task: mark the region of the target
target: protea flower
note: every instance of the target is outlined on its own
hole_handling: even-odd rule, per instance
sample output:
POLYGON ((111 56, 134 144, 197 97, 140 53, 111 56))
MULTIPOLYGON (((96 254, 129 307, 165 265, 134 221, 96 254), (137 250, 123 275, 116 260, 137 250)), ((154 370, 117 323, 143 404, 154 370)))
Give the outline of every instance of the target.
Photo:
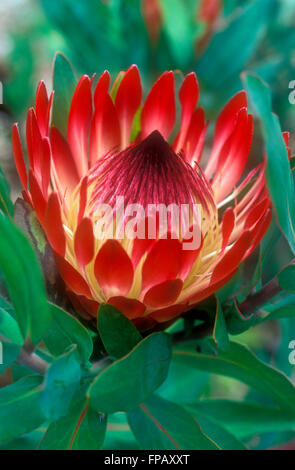
MULTIPOLYGON (((221 12, 222 8, 222 0, 200 0, 200 2, 196 2, 196 9, 192 14, 196 16, 196 20, 203 23, 204 27, 204 31, 202 37, 200 38, 199 45, 204 45, 207 41, 213 29, 217 19, 221 12)), ((155 45, 158 41, 163 21, 162 9, 160 0, 142 0, 142 10, 143 16, 151 42, 155 45)))
POLYGON ((96 316, 99 304, 111 303, 140 326, 170 321, 208 297, 227 282, 236 272, 240 264, 256 247, 267 230, 271 217, 270 202, 264 180, 264 163, 259 164, 241 183, 251 146, 253 131, 253 120, 247 109, 247 99, 244 90, 234 96, 224 108, 217 120, 212 151, 203 171, 200 165, 207 126, 203 109, 198 107, 199 87, 195 74, 191 73, 184 78, 179 90, 180 114, 177 127, 174 76, 172 71, 163 73, 153 86, 142 107, 142 92, 140 76, 136 66, 131 66, 125 73, 121 73, 109 94, 110 76, 107 70, 101 75, 92 93, 93 81, 87 76, 81 76, 73 95, 69 114, 66 137, 50 123, 52 95, 49 99, 43 81, 38 86, 35 108, 29 109, 26 128, 27 146, 30 167, 27 175, 17 124, 13 128, 13 149, 17 170, 24 189, 23 196, 35 211, 54 252, 58 268, 72 300, 80 312, 89 318, 96 316), (95 237, 95 228, 103 214, 98 215, 97 208, 102 204, 107 204, 116 212, 115 199, 122 196, 127 204, 139 204, 145 208, 149 204, 202 206, 199 246, 183 250, 181 234, 172 235, 173 227, 169 222, 165 238, 156 227, 156 238, 124 238, 108 233, 102 238, 95 237))

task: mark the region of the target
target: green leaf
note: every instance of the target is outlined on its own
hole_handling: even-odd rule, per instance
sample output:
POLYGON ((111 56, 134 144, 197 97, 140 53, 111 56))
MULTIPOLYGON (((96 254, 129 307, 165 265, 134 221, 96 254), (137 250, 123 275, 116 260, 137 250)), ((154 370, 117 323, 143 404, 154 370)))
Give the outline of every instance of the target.
POLYGON ((44 436, 40 445, 40 450, 98 450, 102 448, 105 436, 107 420, 104 416, 98 413, 89 407, 85 398, 83 398, 72 404, 67 415, 55 422, 51 423, 44 436))
POLYGON ((205 416, 200 413, 194 413, 204 433, 211 439, 223 450, 247 450, 244 444, 225 428, 223 423, 217 424, 214 420, 214 416, 205 416))
POLYGON ((257 324, 264 323, 262 322, 273 320, 280 320, 286 318, 294 318, 295 316, 295 305, 286 305, 288 306, 283 306, 276 309, 269 313, 263 317, 261 317, 257 318, 257 324))
POLYGON ((289 266, 288 266, 284 269, 278 274, 278 279, 280 287, 286 291, 295 293, 295 265, 291 265, 289 266))
POLYGON ((40 267, 33 249, 26 237, 19 231, 9 219, 0 215, 0 270, 3 272, 11 299, 16 313, 19 326, 24 338, 30 341, 33 345, 37 345, 40 341, 45 333, 50 323, 51 317, 47 302, 46 294, 40 267))
POLYGON ((295 210, 295 199, 294 186, 286 146, 282 134, 278 119, 272 112, 271 100, 271 96, 268 86, 259 78, 252 75, 244 75, 245 85, 251 100, 252 104, 262 123, 263 133, 266 147, 267 155, 266 176, 268 188, 277 216, 280 226, 288 241, 291 249, 295 254, 295 228, 294 224, 295 210))
POLYGON ((42 381, 42 378, 38 376, 29 376, 1 389, 0 390, 0 442, 6 442, 31 431, 42 425, 45 420, 39 405, 40 395, 40 385, 42 381))
POLYGON ((12 343, 6 340, 0 336, 0 358, 2 359, 2 363, 0 359, 0 374, 1 374, 9 367, 15 362, 19 355, 21 350, 21 346, 17 344, 12 343))
POLYGON ((68 118, 71 102, 76 85, 77 84, 71 64, 64 55, 58 52, 55 56, 53 74, 53 83, 54 95, 52 115, 52 125, 56 127, 66 136, 67 134, 67 128, 68 118))
POLYGON ((217 355, 205 354, 201 354, 189 349, 178 349, 174 351, 174 357, 186 358, 188 364, 190 364, 201 370, 205 370, 209 372, 234 378, 256 389, 262 393, 268 396, 276 403, 284 409, 295 410, 295 388, 285 375, 260 361, 248 348, 236 342, 230 341, 230 350, 217 355))
POLYGON ((92 354, 93 344, 88 330, 74 317, 56 305, 49 303, 52 315, 52 321, 48 330, 44 338, 44 342, 51 354, 55 356, 61 356, 69 346, 76 344, 79 355, 82 362, 87 362, 92 354))
POLYGON ((168 46, 171 50, 176 66, 182 68, 188 66, 194 57, 194 45, 196 28, 196 24, 191 10, 186 7, 185 3, 181 0, 161 0, 161 4, 163 17, 163 31, 167 38, 168 46))
POLYGON ((76 346, 73 346, 68 352, 54 361, 49 367, 45 378, 44 387, 41 396, 40 401, 44 414, 50 421, 54 421, 66 415, 68 411, 71 401, 79 384, 81 376, 81 369, 79 364, 76 359, 76 346))
POLYGON ((128 413, 128 421, 133 432, 142 449, 147 450, 216 450, 221 448, 207 436, 201 428, 198 422, 186 409, 179 405, 154 395, 153 395, 136 409, 128 413))
POLYGON ((222 307, 219 300, 217 298, 216 300, 216 313, 214 326, 213 333, 213 338, 218 348, 222 351, 226 351, 228 350, 230 346, 228 334, 227 330, 227 326, 225 320, 223 312, 222 307))
POLYGON ((228 331, 231 335, 237 335, 242 333, 246 331, 253 326, 257 324, 259 318, 253 314, 245 317, 239 309, 237 302, 233 301, 231 305, 229 305, 225 308, 226 320, 228 331))
POLYGON ((3 444, 4 445, 0 445, 0 450, 14 450, 12 451, 19 450, 37 450, 38 445, 44 433, 44 431, 36 430, 19 437, 3 444))
POLYGON ((250 2, 249 6, 241 10, 239 16, 235 15, 226 27, 214 36, 205 52, 199 61, 197 68, 198 76, 208 85, 215 90, 217 85, 220 89, 227 86, 229 81, 242 71, 245 65, 253 54, 260 38, 260 33, 267 22, 271 12, 272 12, 273 0, 257 0, 254 2, 250 2))
POLYGON ((3 213, 9 216, 13 216, 13 204, 10 198, 10 188, 3 172, 1 168, 0 169, 0 211, 3 211, 3 213))
POLYGON ((223 426, 231 433, 241 439, 249 438, 255 435, 272 432, 295 431, 295 414, 288 411, 269 407, 253 403, 243 402, 238 402, 227 400, 220 400, 203 400, 198 403, 190 404, 189 408, 197 413, 201 413, 223 426))
POLYGON ((111 413, 117 411, 127 411, 131 410, 146 399, 163 383, 167 376, 171 355, 171 339, 167 334, 161 333, 154 333, 143 340, 126 356, 118 360, 101 372, 96 378, 88 390, 88 394, 90 398, 90 405, 98 411, 105 413, 111 413))
POLYGON ((141 341, 142 337, 135 327, 118 309, 111 305, 101 305, 98 312, 97 323, 99 334, 106 350, 111 357, 119 358, 127 354, 141 341))
POLYGON ((115 413, 110 415, 108 419, 108 423, 106 436, 103 448, 103 450, 138 450, 139 446, 132 432, 128 423, 126 413, 115 413))
POLYGON ((0 307, 0 336, 3 336, 12 342, 18 345, 22 345, 23 343, 23 339, 19 328, 17 323, 13 317, 4 309, 0 307))

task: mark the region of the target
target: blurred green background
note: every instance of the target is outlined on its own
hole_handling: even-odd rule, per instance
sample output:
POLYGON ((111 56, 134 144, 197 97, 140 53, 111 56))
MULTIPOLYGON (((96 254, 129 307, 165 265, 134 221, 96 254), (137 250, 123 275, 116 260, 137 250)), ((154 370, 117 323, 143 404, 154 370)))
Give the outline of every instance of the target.
MULTIPOLYGON (((34 101, 34 95, 38 81, 44 79, 50 91, 52 62, 56 51, 62 51, 74 65, 77 75, 99 73, 108 68, 113 77, 134 62, 138 65, 142 75, 145 93, 155 78, 165 69, 180 70, 184 73, 195 71, 200 81, 201 93, 200 101, 212 123, 228 99, 243 86, 239 75, 246 70, 259 74, 270 86, 273 98, 273 108, 280 118, 282 129, 295 133, 295 106, 289 102, 290 82, 295 79, 295 0, 224 0, 218 17, 203 40, 207 25, 197 16, 198 0, 162 0, 162 26, 157 42, 152 43, 145 25, 140 0, 0 0, 0 79, 3 84, 4 103, 0 108, 0 164, 11 185, 13 200, 18 195, 19 187, 12 159, 10 140, 10 129, 14 121, 24 122, 25 114, 34 101)), ((260 358, 282 370, 289 376, 294 376, 294 367, 288 363, 288 344, 295 336, 295 320, 287 319, 279 323, 271 322, 250 330, 237 339, 251 346, 260 358)), ((254 392, 232 380, 200 373, 195 393, 204 397, 238 399, 252 399, 254 392)), ((292 258, 286 243, 273 226, 262 245, 265 254, 263 266, 264 281, 270 279, 292 258), (275 246, 274 254, 266 255, 269 241, 275 246)), ((267 433, 248 442, 252 448, 266 448, 293 438, 290 434, 267 433)), ((189 371, 175 371, 175 392, 185 402, 186 381, 179 383, 180 374, 190 376, 189 371)), ((250 165, 262 159, 263 151, 260 136, 257 132, 250 165)), ((293 298, 282 298, 281 303, 292 302, 293 298)), ((212 124, 209 130, 208 143, 212 134, 212 124)), ((260 398, 255 392, 255 400, 259 402, 260 398)))

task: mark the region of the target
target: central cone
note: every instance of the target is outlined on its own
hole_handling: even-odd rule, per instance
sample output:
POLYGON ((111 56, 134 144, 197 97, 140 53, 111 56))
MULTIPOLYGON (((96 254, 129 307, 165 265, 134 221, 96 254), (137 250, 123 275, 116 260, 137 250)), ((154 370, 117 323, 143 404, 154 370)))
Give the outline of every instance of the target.
POLYGON ((145 207, 149 204, 175 204, 179 205, 201 203, 206 209, 211 199, 211 195, 201 170, 197 171, 190 166, 181 155, 176 154, 173 149, 158 131, 154 131, 138 145, 133 145, 116 154, 105 157, 92 170, 90 178, 93 183, 93 188, 90 202, 92 207, 102 203, 114 205, 117 197, 124 197, 125 204, 137 203, 145 207))

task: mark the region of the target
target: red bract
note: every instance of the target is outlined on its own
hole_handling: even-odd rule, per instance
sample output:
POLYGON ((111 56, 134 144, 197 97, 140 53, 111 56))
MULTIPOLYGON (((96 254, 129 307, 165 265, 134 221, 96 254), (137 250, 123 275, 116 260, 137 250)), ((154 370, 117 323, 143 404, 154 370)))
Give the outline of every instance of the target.
POLYGON ((52 98, 48 99, 44 83, 39 84, 35 108, 28 112, 26 134, 30 169, 27 175, 17 125, 13 129, 13 147, 16 165, 24 190, 24 197, 33 207, 54 251, 57 265, 72 300, 79 310, 89 317, 96 315, 99 304, 108 302, 114 305, 140 326, 169 321, 190 309, 224 285, 236 272, 240 264, 256 247, 267 230, 271 216, 270 202, 264 180, 264 164, 260 164, 241 182, 251 146, 253 131, 253 120, 247 109, 246 92, 240 92, 232 98, 222 111, 216 123, 213 147, 208 161, 203 170, 200 165, 207 126, 202 108, 198 108, 199 87, 195 73, 185 76, 179 91, 180 112, 178 129, 175 129, 176 109, 173 72, 165 72, 153 86, 143 105, 140 75, 135 65, 130 67, 119 79, 109 94, 110 77, 107 71, 101 75, 93 93, 93 83, 86 75, 81 78, 74 93, 68 118, 67 137, 50 123, 52 98), (139 204, 145 209, 150 203, 167 205, 198 204, 202 207, 201 242, 197 248, 184 251, 182 235, 175 239, 171 233, 165 238, 157 228, 157 236, 131 239, 127 237, 111 236, 109 232, 102 240, 95 236, 95 228, 103 216, 97 214, 97 206, 107 203, 115 214, 115 199, 122 196, 126 204, 139 204))

